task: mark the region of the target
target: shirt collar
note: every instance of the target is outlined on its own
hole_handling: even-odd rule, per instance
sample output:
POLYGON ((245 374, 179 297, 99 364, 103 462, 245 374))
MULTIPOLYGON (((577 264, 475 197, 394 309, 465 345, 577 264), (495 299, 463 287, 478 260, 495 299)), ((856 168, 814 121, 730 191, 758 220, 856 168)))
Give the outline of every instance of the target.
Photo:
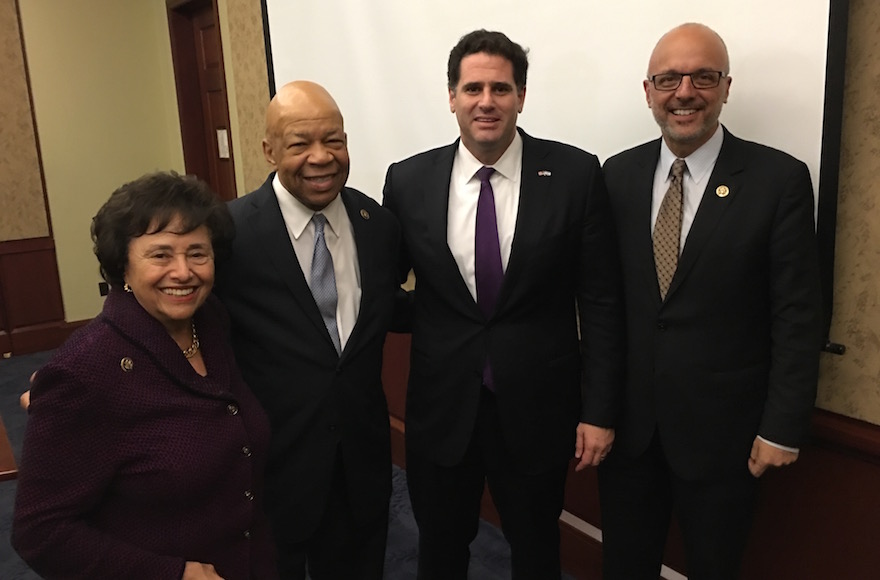
MULTIPOLYGON (((699 182, 713 169, 719 155, 723 142, 724 132, 720 124, 711 138, 695 151, 685 158, 687 165, 687 171, 693 180, 699 182)), ((661 139, 661 148, 659 164, 660 174, 668 177, 673 163, 677 158, 667 145, 665 139, 661 139)))
POLYGON ((341 192, 325 207, 318 212, 307 207, 285 188, 276 173, 272 183, 280 207, 287 226, 294 238, 298 240, 311 220, 314 213, 321 213, 326 217, 329 228, 337 237, 340 233, 343 219, 342 212, 346 211, 342 200, 341 192))
MULTIPOLYGON (((494 168, 496 172, 508 179, 515 181, 519 179, 518 169, 521 165, 523 145, 522 139, 518 131, 517 131, 512 142, 498 160, 490 166, 494 168)), ((465 146, 460 140, 457 152, 458 159, 457 161, 460 165, 463 176, 467 176, 468 180, 474 178, 478 170, 484 166, 465 146)))

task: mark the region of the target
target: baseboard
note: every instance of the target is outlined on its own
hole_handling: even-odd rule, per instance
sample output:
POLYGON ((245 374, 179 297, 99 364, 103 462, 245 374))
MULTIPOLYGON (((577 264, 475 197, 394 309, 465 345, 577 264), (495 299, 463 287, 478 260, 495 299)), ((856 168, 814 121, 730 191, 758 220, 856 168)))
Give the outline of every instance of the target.
POLYGON ((601 541, 596 539, 583 529, 583 521, 568 512, 563 512, 560 522, 560 547, 563 570, 577 580, 601 580, 601 541))
POLYGON ((812 418, 812 432, 814 444, 822 445, 852 453, 858 454, 861 458, 869 461, 880 462, 880 426, 821 409, 815 409, 812 418))

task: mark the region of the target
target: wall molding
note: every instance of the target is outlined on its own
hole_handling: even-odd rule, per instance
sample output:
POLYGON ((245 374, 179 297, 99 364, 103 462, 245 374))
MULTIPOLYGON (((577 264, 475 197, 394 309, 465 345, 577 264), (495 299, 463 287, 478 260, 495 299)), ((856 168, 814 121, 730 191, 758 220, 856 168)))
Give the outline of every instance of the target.
POLYGON ((811 424, 814 444, 834 447, 852 453, 856 453, 866 460, 880 464, 880 426, 825 410, 816 408, 813 414, 811 424))
POLYGON ((0 353, 4 358, 55 349, 62 345, 76 330, 87 324, 91 320, 80 320, 82 321, 50 323, 17 329, 11 333, 0 331, 0 353))

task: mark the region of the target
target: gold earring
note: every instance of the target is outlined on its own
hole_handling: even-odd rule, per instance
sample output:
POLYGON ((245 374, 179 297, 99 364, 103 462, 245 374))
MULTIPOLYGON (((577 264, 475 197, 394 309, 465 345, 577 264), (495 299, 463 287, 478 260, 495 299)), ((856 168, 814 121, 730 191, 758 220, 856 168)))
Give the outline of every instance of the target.
POLYGON ((123 290, 128 293, 131 293, 132 291, 132 290, 129 284, 126 281, 123 286, 123 290))

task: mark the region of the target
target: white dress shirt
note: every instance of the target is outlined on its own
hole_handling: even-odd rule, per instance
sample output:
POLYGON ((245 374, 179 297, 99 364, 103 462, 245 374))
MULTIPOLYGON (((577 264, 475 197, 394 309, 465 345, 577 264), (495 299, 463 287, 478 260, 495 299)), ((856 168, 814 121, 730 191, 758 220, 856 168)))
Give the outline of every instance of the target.
POLYGON ((359 264, 353 229, 340 194, 319 212, 312 211, 287 191, 276 174, 273 181, 273 188, 276 194, 289 237, 306 282, 310 283, 315 231, 311 218, 315 213, 321 213, 326 217, 325 240, 332 258, 338 298, 336 316, 340 345, 343 350, 357 320, 362 293, 359 264))
MULTIPOLYGON (((460 273, 476 302, 475 259, 475 238, 476 212, 480 189, 480 181, 476 174, 483 165, 460 141, 453 163, 449 188, 447 224, 447 244, 459 268, 460 273)), ((516 225, 520 194, 523 144, 521 137, 517 131, 511 144, 495 164, 491 165, 495 170, 490 179, 494 195, 502 268, 506 272, 516 225)))
MULTIPOLYGON (((683 194, 680 251, 684 248, 687 237, 721 150, 723 139, 723 130, 719 124, 713 136, 704 144, 685 159, 687 166, 683 179, 683 194)), ((654 178, 651 216, 652 232, 655 225, 660 206, 669 187, 671 166, 677 158, 668 147, 665 141, 661 139, 661 151, 654 178)), ((781 445, 757 436, 764 442, 774 447, 797 454, 799 449, 781 445)))
MULTIPOLYGON (((683 190, 680 251, 684 248, 685 242, 720 152, 723 141, 723 131, 719 125, 712 137, 698 149, 685 159, 687 167, 682 180, 683 190)), ((659 161, 655 172, 651 214, 651 226, 653 231, 662 201, 669 187, 671 178, 670 173, 671 168, 677 157, 671 151, 664 140, 661 140, 661 148, 659 161)))

